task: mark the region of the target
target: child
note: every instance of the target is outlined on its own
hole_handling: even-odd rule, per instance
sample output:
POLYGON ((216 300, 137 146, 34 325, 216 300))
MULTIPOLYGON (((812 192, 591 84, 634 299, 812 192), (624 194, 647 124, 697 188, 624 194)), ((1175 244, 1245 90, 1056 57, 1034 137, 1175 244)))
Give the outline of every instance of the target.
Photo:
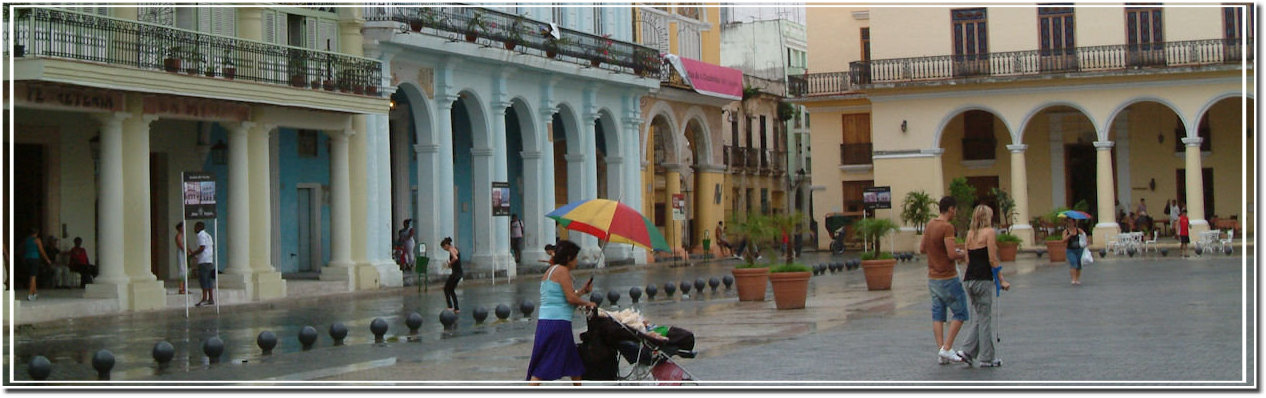
POLYGON ((547 255, 547 259, 537 260, 543 263, 550 264, 550 259, 554 258, 555 252, 555 246, 551 244, 547 244, 544 248, 547 255))

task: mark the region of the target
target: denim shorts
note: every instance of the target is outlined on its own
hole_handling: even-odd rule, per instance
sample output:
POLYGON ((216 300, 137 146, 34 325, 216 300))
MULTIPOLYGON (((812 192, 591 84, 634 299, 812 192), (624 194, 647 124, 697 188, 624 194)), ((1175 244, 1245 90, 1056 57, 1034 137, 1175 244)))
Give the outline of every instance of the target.
POLYGON ((953 313, 953 320, 964 321, 969 320, 967 295, 959 278, 951 278, 942 280, 929 280, 928 284, 931 300, 932 317, 934 322, 946 322, 947 308, 953 313))
POLYGON ((200 263, 198 266, 198 277, 201 290, 202 289, 214 289, 214 281, 216 270, 212 263, 200 263))
POLYGON ((1082 266, 1081 262, 1083 253, 1081 252, 1086 249, 1066 249, 1066 259, 1071 269, 1081 270, 1082 266))

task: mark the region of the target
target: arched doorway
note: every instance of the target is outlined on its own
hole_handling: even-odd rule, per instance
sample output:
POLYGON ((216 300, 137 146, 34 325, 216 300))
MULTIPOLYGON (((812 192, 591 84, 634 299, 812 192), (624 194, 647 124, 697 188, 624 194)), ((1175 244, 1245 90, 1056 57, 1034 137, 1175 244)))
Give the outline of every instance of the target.
MULTIPOLYGON (((944 125, 940 137, 940 147, 944 149, 941 160, 946 194, 950 191, 953 181, 958 178, 964 178, 967 184, 974 189, 974 199, 972 203, 959 203, 960 215, 965 214, 970 215, 970 210, 978 204, 985 204, 994 209, 994 222, 999 223, 998 202, 993 190, 1010 191, 1010 156, 1005 146, 1011 142, 1009 128, 1003 120, 990 111, 982 109, 969 109, 957 114, 944 125)), ((935 198, 944 193, 938 192, 926 192, 935 198)), ((894 208, 901 203, 893 203, 894 208)))
POLYGON ((1028 183, 1028 205, 1030 220, 1016 220, 1015 223, 1028 222, 1035 230, 1035 239, 1039 242, 1047 235, 1053 232, 1054 225, 1040 218, 1057 208, 1072 208, 1078 203, 1083 201, 1093 210, 1097 195, 1094 178, 1097 166, 1093 143, 1096 139, 1096 127, 1089 117, 1079 109, 1068 105, 1051 105, 1039 110, 1029 119, 1021 136, 1021 142, 1025 146, 1026 179, 1028 183))

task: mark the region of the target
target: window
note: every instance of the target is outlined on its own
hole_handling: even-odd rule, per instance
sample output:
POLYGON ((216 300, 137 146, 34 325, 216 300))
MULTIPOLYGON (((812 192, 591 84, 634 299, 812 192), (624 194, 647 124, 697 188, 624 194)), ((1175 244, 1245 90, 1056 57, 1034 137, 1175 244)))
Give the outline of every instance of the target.
POLYGON ((1128 65, 1136 67, 1159 65, 1165 65, 1162 9, 1158 7, 1127 7, 1126 12, 1126 28, 1128 51, 1128 65))
MULTIPOLYGON (((698 20, 702 20, 702 13, 699 7, 692 7, 688 6, 684 7, 680 6, 676 8, 678 15, 688 18, 698 20)), ((688 4, 699 4, 697 3, 685 3, 688 4)))
POLYGON ((865 27, 860 29, 861 47, 861 61, 869 61, 871 58, 870 35, 870 31, 868 27, 865 27))
POLYGON ((1244 59, 1244 52, 1248 51, 1249 59, 1252 59, 1254 42, 1253 44, 1255 25, 1254 12, 1244 13, 1245 8, 1252 10, 1252 4, 1226 7, 1223 8, 1224 36, 1224 60, 1229 61, 1239 61, 1244 59))
POLYGON ((1075 21, 1073 7, 1043 7, 1038 9, 1039 19, 1039 44, 1042 70, 1047 71, 1075 70, 1077 66, 1077 59, 1075 55, 1075 21))
POLYGON ((963 114, 964 137, 962 141, 962 153, 964 161, 981 160, 996 160, 996 141, 994 137, 994 115, 988 112, 972 110, 963 114))
POLYGON ((846 114, 842 115, 841 165, 860 165, 873 164, 872 155, 873 149, 871 129, 871 115, 867 113, 860 114, 846 114))
POLYGON ((987 9, 982 8, 952 10, 954 55, 956 76, 969 76, 989 74, 988 63, 987 9))

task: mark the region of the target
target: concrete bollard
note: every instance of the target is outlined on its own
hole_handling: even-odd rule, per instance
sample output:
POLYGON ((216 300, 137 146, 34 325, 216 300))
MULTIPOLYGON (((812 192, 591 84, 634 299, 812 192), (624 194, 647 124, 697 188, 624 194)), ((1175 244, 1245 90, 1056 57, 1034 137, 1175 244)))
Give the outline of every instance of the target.
POLYGON ((420 314, 416 312, 412 312, 406 317, 405 322, 411 334, 416 334, 423 322, 423 318, 420 314))
POLYGON ((720 279, 716 277, 712 277, 708 280, 708 284, 711 290, 711 292, 715 294, 720 284, 720 279))
POLYGON ((487 318, 488 314, 488 309, 482 305, 477 307, 472 311, 472 316, 476 323, 482 323, 487 318))
POLYGON ((348 333, 347 327, 343 324, 339 322, 337 322, 330 325, 328 332, 332 339, 335 346, 343 345, 343 342, 348 333))
POLYGON ((446 309, 440 313, 439 318, 440 322, 446 329, 450 328, 454 325, 457 320, 457 314, 450 310, 446 309))
POLYGON ((370 328, 375 337, 375 343, 382 343, 384 334, 388 331, 388 325, 386 321, 381 318, 376 318, 371 321, 370 328))
POLYGON ((654 300, 655 296, 658 292, 658 288, 657 285, 653 284, 648 284, 645 289, 645 293, 646 292, 648 296, 648 300, 654 300))
POLYGON ((639 300, 642 294, 642 289, 636 286, 629 289, 629 294, 630 298, 635 305, 639 300))
POLYGON ((94 369, 97 370, 99 380, 110 380, 110 372, 115 363, 115 359, 110 351, 102 349, 96 352, 93 356, 91 362, 94 369))
POLYGON ((169 342, 161 341, 156 343, 152 350, 152 357, 160 364, 165 364, 172 360, 174 356, 174 347, 169 342))
POLYGON ((618 291, 612 290, 607 292, 607 299, 612 306, 617 306, 618 302, 621 297, 621 295, 618 291))
POLYGON ((601 306, 604 300, 603 296, 600 294, 596 292, 592 292, 589 296, 589 301, 594 302, 596 306, 601 306))
POLYGON ((706 282, 701 278, 697 278, 694 282, 694 291, 701 293, 703 293, 704 287, 706 286, 706 282))
POLYGON ((667 298, 671 298, 674 293, 675 293, 676 289, 676 285, 670 282, 665 282, 664 287, 665 294, 667 298))
POLYGON ((299 333, 298 338, 304 350, 310 349, 316 341, 318 336, 318 332, 314 327, 310 326, 304 326, 299 333))
POLYGON ((28 374, 35 380, 46 380, 51 373, 52 366, 50 361, 45 356, 34 356, 28 364, 28 374))
POLYGON ((262 331, 257 337, 257 344, 262 350, 264 355, 269 355, 277 343, 276 335, 270 331, 262 331))
POLYGON ((529 299, 524 299, 520 305, 520 310, 525 317, 530 316, 535 308, 535 303, 529 299))
POLYGON ((732 286, 734 282, 734 279, 732 275, 725 275, 722 277, 722 281, 727 291, 728 290, 732 287, 732 286))
POLYGON ((498 304, 495 308, 494 312, 497 318, 501 320, 507 320, 511 313, 510 307, 505 304, 498 304))
POLYGON ((211 363, 217 363, 225 348, 224 343, 220 338, 213 336, 204 341, 202 346, 204 354, 208 357, 211 363))

